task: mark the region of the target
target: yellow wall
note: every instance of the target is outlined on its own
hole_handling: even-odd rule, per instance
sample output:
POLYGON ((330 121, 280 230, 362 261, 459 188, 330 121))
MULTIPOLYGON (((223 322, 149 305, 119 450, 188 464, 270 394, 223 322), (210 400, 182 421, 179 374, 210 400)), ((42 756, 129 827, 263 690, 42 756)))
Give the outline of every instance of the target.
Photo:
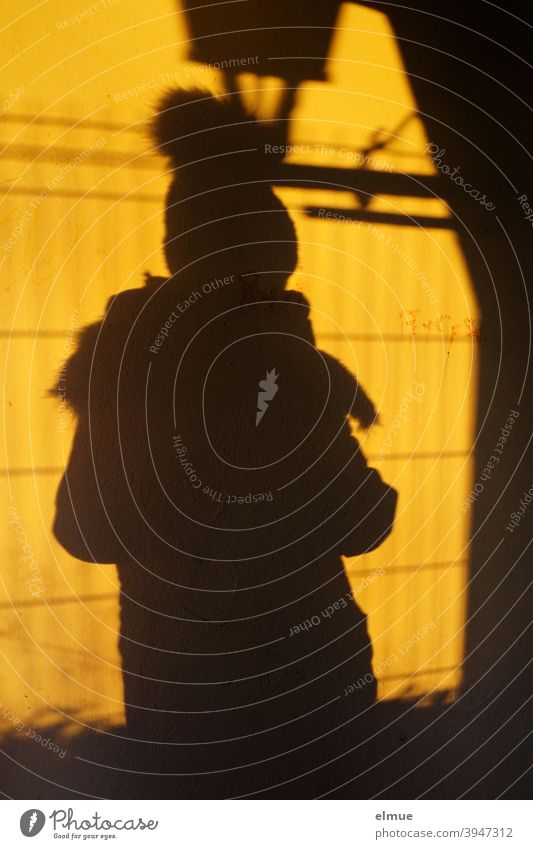
MULTIPOLYGON (((361 439, 368 459, 400 493, 398 512, 392 536, 375 552, 346 564, 353 586, 359 588, 358 601, 368 614, 380 698, 427 696, 427 701, 452 698, 461 681, 470 517, 460 509, 470 493, 473 464, 471 453, 475 419, 479 318, 470 278, 448 206, 440 199, 384 195, 356 197, 353 192, 286 189, 282 194, 297 220, 301 247, 302 287, 313 305, 312 317, 319 345, 341 359, 357 376, 379 410, 381 423, 361 439), (326 220, 304 214, 307 207, 319 209, 332 206, 356 217, 358 211, 405 215, 406 225, 326 220), (435 218, 435 226, 421 227, 411 223, 420 215, 435 218), (364 588, 365 577, 373 582, 364 588)), ((377 142, 378 147, 369 154, 365 167, 388 173, 408 172, 420 176, 437 172, 425 149, 432 140, 426 137, 388 21, 382 14, 353 5, 343 5, 328 67, 328 82, 304 85, 294 116, 291 144, 312 146, 311 154, 294 152, 290 161, 350 169, 361 167, 361 152, 377 142)))
MULTIPOLYGON (((144 4, 106 2, 67 4, 53 0, 36 7, 25 0, 7 12, 7 28, 0 33, 2 68, 0 267, 2 271, 2 345, 4 354, 5 430, 2 482, 3 533, 0 666, 3 704, 22 720, 43 725, 74 720, 96 725, 122 721, 120 659, 117 650, 117 584, 114 566, 91 566, 72 560, 51 535, 55 493, 69 450, 73 424, 58 400, 45 395, 71 348, 75 329, 98 317, 109 295, 142 283, 142 272, 166 273, 161 252, 163 199, 166 182, 161 161, 150 153, 144 124, 161 92, 172 84, 199 82, 220 89, 220 74, 188 64, 185 24, 171 0, 153 0, 148 13, 144 4)), ((297 224, 301 261, 293 283, 309 297, 318 344, 343 361, 357 376, 379 410, 382 424, 361 437, 365 453, 401 495, 394 533, 378 551, 346 563, 359 605, 368 613, 380 697, 423 696, 449 698, 460 682, 468 554, 468 513, 460 510, 471 488, 470 453, 476 392, 478 318, 470 280, 445 202, 384 195, 365 200, 352 192, 282 187, 278 190, 297 224), (327 207, 449 219, 444 227, 343 223, 309 216, 305 209, 327 207)), ((433 166, 424 151, 427 141, 385 16, 353 5, 342 8, 325 82, 303 85, 291 123, 290 142, 310 145, 312 150, 287 161, 354 169, 362 147, 391 138, 365 166, 388 172, 432 173, 433 166)), ((248 73, 242 80, 253 102, 258 82, 248 73)))

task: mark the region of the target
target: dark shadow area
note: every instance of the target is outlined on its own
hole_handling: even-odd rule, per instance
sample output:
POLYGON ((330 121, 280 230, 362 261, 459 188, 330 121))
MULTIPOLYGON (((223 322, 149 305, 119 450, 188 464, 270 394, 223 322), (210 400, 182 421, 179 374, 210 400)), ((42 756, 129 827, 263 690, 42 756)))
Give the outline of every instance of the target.
POLYGON ((461 191, 445 192, 483 316, 476 421, 474 482, 483 482, 483 491, 472 508, 472 518, 468 599, 466 615, 463 695, 450 714, 460 728, 464 703, 480 713, 472 727, 473 739, 451 739, 450 746, 458 762, 472 754, 461 769, 474 782, 481 779, 487 799, 504 792, 512 798, 529 797, 531 785, 530 701, 533 695, 533 670, 531 662, 531 521, 527 518, 511 532, 506 528, 531 485, 531 423, 533 415, 530 356, 531 338, 531 223, 526 218, 520 199, 533 197, 533 179, 529 139, 531 128, 531 91, 530 68, 522 58, 530 53, 531 29, 523 4, 512 2, 501 8, 489 3, 449 3, 440 11, 419 0, 408 5, 370 3, 390 17, 429 140, 445 151, 443 161, 451 168, 458 165, 466 180, 486 193, 496 207, 490 213, 461 191), (488 481, 482 476, 502 434, 505 438, 502 457, 488 481), (519 413, 511 432, 505 427, 512 411, 519 413))
POLYGON ((340 559, 374 549, 391 530, 397 496, 366 463, 348 420, 367 428, 375 419, 374 407, 355 378, 339 362, 316 348, 306 298, 284 287, 297 262, 296 236, 289 214, 272 191, 270 175, 277 163, 264 152, 263 141, 275 128, 255 123, 235 98, 215 99, 200 92, 177 92, 167 97, 154 124, 155 140, 176 171, 167 196, 165 253, 172 276, 167 279, 147 277, 144 287, 119 293, 109 301, 103 320, 85 329, 63 375, 67 399, 78 418, 71 456, 58 493, 54 534, 71 555, 87 562, 118 563, 121 613, 120 636, 128 736, 127 759, 134 771, 188 774, 188 789, 166 778, 158 795, 239 795, 248 792, 252 778, 258 788, 283 782, 324 762, 336 728, 349 722, 357 741, 359 719, 373 705, 375 690, 366 618, 354 599, 340 559), (193 776, 220 773, 206 785, 193 776))
MULTIPOLYGON (((327 798, 366 799, 374 798, 487 799, 494 793, 495 781, 503 798, 529 798, 529 751, 521 746, 508 757, 516 738, 498 733, 505 715, 500 704, 490 703, 472 705, 463 700, 459 705, 422 708, 410 701, 377 703, 336 731, 299 747, 297 739, 271 759, 259 761, 257 741, 252 737, 241 751, 246 751, 250 765, 243 768, 244 761, 236 763, 237 745, 218 744, 202 754, 200 747, 141 744, 127 738, 123 727, 107 729, 105 733, 85 732, 65 740, 60 724, 42 731, 43 737, 58 743, 67 754, 61 758, 33 740, 23 739, 15 733, 3 741, 2 771, 11 798, 57 799, 72 798, 227 798, 235 795, 285 799, 316 798, 327 793, 327 798), (487 760, 499 765, 496 771, 487 771, 487 760)), ((516 718, 527 723, 527 707, 516 718)))
MULTIPOLYGON (((166 252, 172 276, 167 280, 148 278, 144 287, 115 296, 101 323, 85 330, 68 370, 69 399, 79 421, 68 470, 58 496, 56 535, 73 556, 89 562, 118 562, 121 587, 121 642, 129 728, 77 736, 63 761, 15 734, 5 742, 4 764, 13 797, 63 798, 75 792, 106 797, 224 797, 246 794, 271 797, 406 798, 517 798, 530 795, 531 572, 526 519, 511 535, 504 529, 530 485, 529 281, 531 277, 531 229, 517 198, 533 195, 530 156, 514 139, 528 140, 529 77, 516 55, 527 55, 531 30, 509 14, 524 15, 522 4, 506 4, 507 13, 483 2, 448 3, 444 9, 417 0, 407 4, 365 3, 390 17, 428 139, 446 150, 446 159, 496 202, 495 214, 484 210, 444 177, 287 165, 263 152, 265 142, 284 143, 299 84, 322 77, 339 3, 236 3, 228 28, 227 4, 187 7, 193 59, 211 64, 258 55, 260 64, 226 68, 228 90, 234 90, 237 71, 283 77, 292 93, 281 100, 277 124, 257 126, 237 102, 169 101, 169 121, 159 122, 160 141, 179 168, 168 199, 166 252), (296 239, 290 219, 270 188, 276 185, 352 189, 357 194, 445 198, 452 219, 410 219, 415 225, 452 227, 458 234, 483 317, 473 480, 478 481, 511 410, 521 411, 501 462, 474 508, 465 634, 464 685, 457 702, 421 708, 410 701, 376 703, 365 617, 350 594, 340 557, 372 548, 391 527, 394 496, 369 470, 346 423, 348 417, 368 426, 375 414, 357 381, 315 346, 305 298, 284 289, 296 262, 296 239), (255 425, 259 390, 272 394, 260 423, 255 425), (344 697, 349 683, 369 681, 344 697)), ((360 219, 395 223, 358 209, 360 219)))
POLYGON ((238 75, 247 72, 255 75, 259 78, 276 77, 281 80, 276 113, 285 134, 288 130, 288 120, 302 82, 306 80, 321 81, 325 79, 325 68, 330 49, 341 0, 322 0, 318 2, 303 0, 287 3, 282 0, 250 0, 229 4, 223 0, 207 1, 180 0, 179 9, 185 16, 190 46, 190 59, 215 68, 224 74, 227 92, 239 92, 238 75))

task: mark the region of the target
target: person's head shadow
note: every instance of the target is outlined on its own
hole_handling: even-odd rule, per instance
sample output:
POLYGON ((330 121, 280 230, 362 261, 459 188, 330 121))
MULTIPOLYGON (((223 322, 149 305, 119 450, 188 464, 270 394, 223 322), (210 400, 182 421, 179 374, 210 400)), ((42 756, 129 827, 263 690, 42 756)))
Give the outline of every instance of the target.
POLYGON ((247 762, 250 742, 255 755, 276 756, 290 745, 306 743, 367 709, 376 696, 367 625, 344 571, 340 555, 353 556, 375 548, 391 530, 397 496, 368 465, 350 428, 350 419, 367 428, 377 416, 357 380, 337 360, 316 348, 306 297, 285 287, 297 263, 297 237, 288 212, 272 190, 269 169, 276 164, 268 126, 255 121, 236 100, 181 90, 165 96, 153 126, 155 142, 174 170, 167 198, 165 252, 171 275, 167 278, 147 277, 144 287, 120 293, 109 301, 103 320, 84 329, 62 376, 66 398, 78 417, 71 455, 56 498, 55 536, 72 555, 87 562, 118 563, 121 594, 120 637, 128 730, 137 740, 167 742, 182 756, 185 745, 192 771, 215 770, 222 764, 247 762))

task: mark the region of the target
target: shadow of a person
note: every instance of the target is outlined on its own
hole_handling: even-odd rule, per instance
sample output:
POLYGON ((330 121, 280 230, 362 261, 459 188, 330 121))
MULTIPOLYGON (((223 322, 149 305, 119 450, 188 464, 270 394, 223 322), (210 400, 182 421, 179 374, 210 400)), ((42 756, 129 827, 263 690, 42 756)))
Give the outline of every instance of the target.
POLYGON ((217 70, 223 74, 226 92, 239 92, 239 77, 244 73, 255 76, 256 99, 260 100, 265 79, 278 78, 278 100, 275 116, 280 123, 277 128, 284 137, 282 143, 287 142, 288 121, 302 83, 310 80, 323 82, 326 78, 326 67, 342 0, 320 0, 314 3, 309 0, 249 0, 243 3, 228 4, 225 0, 179 0, 179 10, 185 17, 190 47, 189 59, 217 70))
MULTIPOLYGON (((54 533, 63 546, 84 562, 118 563, 121 614, 120 637, 128 734, 144 753, 140 763, 165 772, 224 773, 224 795, 235 795, 248 781, 244 765, 275 758, 277 776, 302 768, 286 761, 282 753, 320 741, 319 759, 324 758, 330 731, 365 712, 376 697, 366 620, 351 591, 341 559, 374 549, 391 530, 397 496, 367 464, 349 426, 350 418, 367 428, 375 418, 374 408, 355 378, 333 358, 316 348, 306 298, 285 286, 297 263, 297 241, 290 215, 271 189, 270 170, 277 166, 263 150, 269 130, 244 113, 238 99, 179 91, 165 97, 153 126, 156 142, 176 170, 167 196, 165 252, 171 275, 168 279, 147 277, 144 287, 119 293, 109 301, 102 321, 83 329, 66 371, 67 399, 78 418, 70 459, 57 495, 54 533)), ((221 795, 221 783, 208 792, 221 795)))

